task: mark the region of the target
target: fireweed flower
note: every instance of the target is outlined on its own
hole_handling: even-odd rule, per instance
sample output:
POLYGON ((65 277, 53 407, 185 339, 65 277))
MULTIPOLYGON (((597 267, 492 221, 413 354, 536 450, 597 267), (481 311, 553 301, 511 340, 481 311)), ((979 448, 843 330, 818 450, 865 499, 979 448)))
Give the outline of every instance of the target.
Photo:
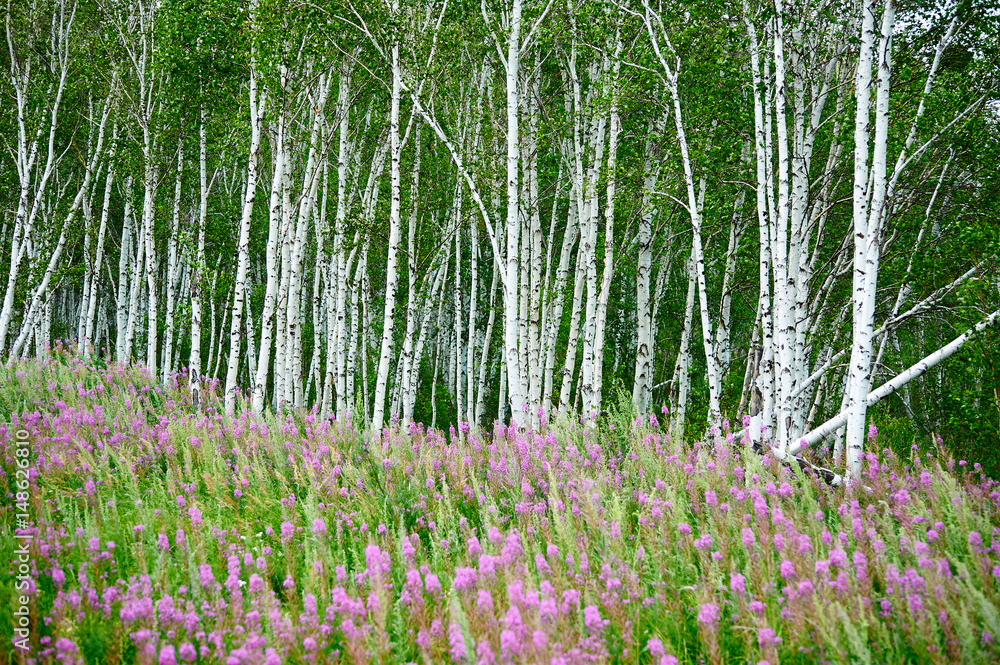
POLYGON ((453 582, 455 589, 460 591, 467 590, 474 588, 478 579, 478 574, 474 568, 464 567, 457 567, 455 571, 454 582, 453 582))
POLYGON ((786 559, 781 562, 780 567, 780 572, 782 577, 786 579, 794 577, 796 573, 794 564, 790 561, 786 559))
POLYGON ((699 606, 699 609, 697 617, 698 622, 710 629, 714 629, 719 619, 720 612, 718 606, 712 603, 706 603, 699 606))
POLYGON ((515 632, 509 629, 504 629, 500 634, 500 644, 502 657, 505 661, 511 659, 520 652, 520 641, 515 632))
POLYGON ((765 648, 771 646, 775 646, 782 643, 782 638, 778 637, 775 631, 770 628, 766 627, 760 629, 758 632, 758 643, 761 648, 765 648))
POLYGON ((730 578, 730 587, 733 592, 744 596, 746 595, 745 578, 742 574, 736 573, 731 573, 730 578))
POLYGON ((492 613, 494 607, 492 595, 489 590, 479 589, 477 596, 477 607, 483 611, 492 613))
POLYGON ((442 595, 442 587, 437 575, 431 573, 426 576, 425 581, 425 587, 428 594, 435 595, 442 595))
POLYGON ((194 661, 197 657, 197 653, 193 645, 189 642, 183 642, 178 649, 179 656, 182 661, 189 662, 194 661))
POLYGON ((595 605, 589 605, 584 610, 584 624, 588 631, 592 634, 600 632, 604 626, 599 610, 595 605))
POLYGON ((175 654, 175 647, 172 645, 165 645, 160 650, 158 661, 159 665, 177 665, 177 660, 175 654))
POLYGON ((453 622, 449 626, 448 634, 450 651, 452 662, 461 662, 465 660, 466 656, 466 650, 464 638, 461 628, 458 624, 453 622))

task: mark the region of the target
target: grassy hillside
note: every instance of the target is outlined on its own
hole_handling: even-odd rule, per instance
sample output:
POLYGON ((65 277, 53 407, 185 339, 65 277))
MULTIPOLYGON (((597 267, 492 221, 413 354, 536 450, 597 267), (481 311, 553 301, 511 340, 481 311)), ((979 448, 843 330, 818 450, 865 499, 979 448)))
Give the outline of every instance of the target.
POLYGON ((224 417, 216 391, 197 413, 185 389, 156 387, 140 367, 90 367, 57 352, 52 359, 0 367, 0 442, 4 571, 0 579, 0 658, 14 652, 18 542, 30 541, 30 655, 39 662, 252 663, 374 662, 697 663, 998 662, 1000 652, 1000 488, 977 469, 953 460, 878 452, 878 436, 870 442, 863 488, 833 489, 719 440, 687 446, 674 445, 656 420, 635 421, 623 410, 596 424, 559 420, 537 433, 428 431, 418 424, 366 438, 356 427, 300 411, 277 418, 224 417), (30 470, 26 529, 17 529, 17 430, 27 429, 30 470))

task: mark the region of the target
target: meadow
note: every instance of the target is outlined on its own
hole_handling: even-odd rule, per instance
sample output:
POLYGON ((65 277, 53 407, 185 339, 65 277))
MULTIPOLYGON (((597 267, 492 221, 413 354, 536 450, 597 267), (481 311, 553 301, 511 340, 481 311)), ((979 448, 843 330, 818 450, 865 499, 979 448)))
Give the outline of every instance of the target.
POLYGON ((464 425, 445 433, 394 421, 378 435, 301 410, 258 418, 241 402, 239 417, 225 417, 218 385, 208 387, 198 409, 192 403, 183 372, 162 388, 141 367, 87 363, 57 347, 47 359, 16 362, 0 368, 0 485, 4 493, 0 588, 0 659, 38 663, 368 663, 832 663, 994 663, 1000 659, 1000 487, 976 465, 950 459, 943 448, 901 456, 880 448, 877 429, 871 429, 862 486, 830 488, 823 481, 750 452, 726 430, 699 443, 671 442, 657 417, 637 418, 622 404, 595 421, 561 418, 532 433, 497 425, 485 433, 464 425), (16 549, 30 541, 30 637, 27 651, 15 647, 16 549), (30 460, 28 501, 19 508, 15 478, 19 458, 30 460), (17 457, 17 430, 28 431, 28 454, 17 457), (22 526, 15 518, 25 507, 30 518, 22 526))

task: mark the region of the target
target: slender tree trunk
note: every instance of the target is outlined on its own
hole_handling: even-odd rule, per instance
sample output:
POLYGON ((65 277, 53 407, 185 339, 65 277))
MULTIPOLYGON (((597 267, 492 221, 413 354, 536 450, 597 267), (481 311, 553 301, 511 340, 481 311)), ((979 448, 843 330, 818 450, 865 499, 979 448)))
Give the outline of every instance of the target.
POLYGON ((164 359, 161 383, 166 385, 173 371, 173 352, 175 304, 176 296, 176 283, 179 272, 178 247, 178 238, 180 226, 180 211, 183 168, 183 139, 178 140, 178 155, 172 218, 171 223, 171 234, 168 243, 167 280, 166 297, 164 359))
POLYGON ((119 364, 127 361, 129 353, 127 329, 128 329, 130 299, 127 292, 129 283, 129 264, 133 252, 132 245, 132 232, 133 220, 131 202, 132 177, 127 175, 125 183, 123 227, 119 258, 119 272, 117 296, 117 322, 116 359, 119 364))
POLYGON ((207 173, 207 132, 206 125, 208 117, 207 110, 202 106, 199 130, 199 206, 197 234, 197 247, 193 272, 190 279, 191 307, 190 351, 188 372, 189 388, 194 395, 193 402, 198 405, 201 389, 201 375, 202 369, 201 344, 203 308, 203 275, 207 268, 205 254, 205 231, 207 220, 209 188, 207 173))
POLYGON ((875 38, 874 27, 876 4, 873 0, 867 0, 864 5, 861 32, 861 50, 855 84, 856 98, 854 200, 854 255, 852 315, 852 346, 847 395, 848 408, 846 424, 847 478, 858 478, 860 474, 870 382, 875 294, 877 279, 881 226, 885 188, 889 82, 891 63, 891 42, 894 18, 894 4, 890 1, 885 4, 878 53, 878 88, 876 96, 876 124, 874 154, 869 175, 869 108, 875 38))
MULTIPOLYGON (((392 348, 395 317, 395 302, 398 283, 397 265, 399 248, 401 240, 401 172, 400 168, 401 148, 399 125, 400 102, 402 86, 402 78, 398 40, 392 46, 392 66, 393 76, 390 118, 390 229, 386 270, 386 281, 381 346, 376 379, 372 420, 372 428, 374 432, 380 432, 383 424, 385 401, 392 348)), ((399 2, 395 0, 393 11, 399 13, 399 2)))
POLYGON ((520 240, 519 199, 519 93, 518 89, 522 10, 521 0, 513 0, 510 16, 507 56, 505 61, 507 104, 507 161, 507 217, 506 222, 507 236, 506 273, 504 299, 504 329, 506 372, 512 410, 512 422, 518 425, 528 425, 524 411, 525 395, 521 369, 521 351, 519 347, 520 318, 519 313, 519 244, 520 240))
POLYGON ((666 116, 659 123, 649 122, 647 132, 641 206, 637 239, 638 251, 636 275, 637 331, 637 341, 632 399, 636 412, 646 414, 651 406, 654 368, 653 363, 653 340, 650 295, 650 280, 652 268, 653 222, 656 212, 652 202, 652 196, 659 178, 660 169, 659 150, 654 154, 653 132, 661 133, 666 116))
POLYGON ((88 358, 95 353, 96 348, 94 343, 96 307, 98 299, 98 287, 100 283, 100 269, 104 261, 104 247, 110 210, 111 195, 115 177, 115 158, 117 142, 117 126, 115 126, 112 133, 112 143, 109 150, 105 186, 100 225, 98 233, 96 252, 93 274, 91 276, 90 297, 87 302, 87 310, 84 339, 84 357, 88 358))
POLYGON ((404 427, 409 426, 412 416, 411 387, 415 385, 414 375, 419 374, 419 365, 420 359, 414 348, 414 336, 417 332, 418 298, 417 292, 418 272, 416 237, 418 221, 418 200, 420 184, 421 143, 420 138, 420 128, 418 124, 415 140, 415 155, 411 179, 410 202, 410 214, 408 220, 407 259, 408 294, 406 316, 406 329, 401 354, 402 370, 401 381, 402 423, 404 427))
MULTIPOLYGON (((237 374, 240 356, 242 321, 245 305, 247 276, 249 264, 249 236, 253 210, 256 199, 258 172, 258 157, 261 141, 261 123, 266 97, 262 92, 258 97, 258 88, 255 65, 252 59, 250 71, 249 91, 251 138, 248 160, 246 192, 244 201, 237 248, 238 253, 231 320, 229 358, 227 369, 225 389, 225 409, 227 414, 231 414, 235 411, 237 374)), ((248 353, 254 351, 248 348, 248 353)))

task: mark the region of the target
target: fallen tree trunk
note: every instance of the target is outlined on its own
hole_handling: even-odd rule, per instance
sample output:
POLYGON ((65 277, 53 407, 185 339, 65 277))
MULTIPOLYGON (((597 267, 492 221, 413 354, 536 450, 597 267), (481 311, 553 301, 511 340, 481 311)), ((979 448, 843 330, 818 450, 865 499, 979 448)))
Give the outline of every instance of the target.
MULTIPOLYGON (((867 407, 871 407, 912 380, 919 377, 935 366, 955 353, 966 343, 1000 318, 1000 309, 988 316, 974 327, 953 340, 948 344, 927 356, 877 389, 869 393, 866 399, 867 407)), ((840 413, 805 435, 789 447, 788 454, 793 455, 824 438, 846 423, 847 415, 846 411, 840 413)))

